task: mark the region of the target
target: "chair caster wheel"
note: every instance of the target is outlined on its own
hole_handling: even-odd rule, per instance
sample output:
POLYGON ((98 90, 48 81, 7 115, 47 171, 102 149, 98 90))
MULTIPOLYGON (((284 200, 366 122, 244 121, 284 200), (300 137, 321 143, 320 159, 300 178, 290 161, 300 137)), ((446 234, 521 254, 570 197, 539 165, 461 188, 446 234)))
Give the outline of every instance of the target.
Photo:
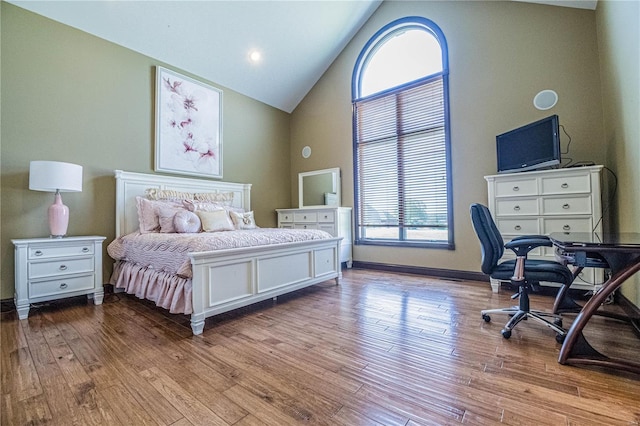
POLYGON ((486 323, 487 321, 487 323, 491 321, 491 317, 487 314, 482 314, 482 318, 486 323))
POLYGON ((509 330, 503 329, 501 332, 504 339, 509 339, 511 336, 511 330, 509 330))
POLYGON ((563 327, 563 322, 561 318, 560 318, 553 320, 554 325, 555 325, 561 328, 563 327))
POLYGON ((565 342, 566 334, 562 335, 557 333, 555 338, 558 343, 563 344, 564 340, 565 342))

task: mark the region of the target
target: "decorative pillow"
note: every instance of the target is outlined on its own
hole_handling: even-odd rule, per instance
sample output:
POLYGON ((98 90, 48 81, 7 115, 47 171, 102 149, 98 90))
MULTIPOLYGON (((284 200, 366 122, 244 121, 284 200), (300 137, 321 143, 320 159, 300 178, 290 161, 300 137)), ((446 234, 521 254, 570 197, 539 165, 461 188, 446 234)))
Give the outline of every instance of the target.
POLYGON ((198 233, 201 228, 201 221, 197 214, 186 210, 182 210, 175 214, 173 221, 175 232, 180 233, 198 233))
POLYGON ((138 212, 139 229, 141 233, 146 233, 159 232, 161 228, 159 218, 158 209, 162 207, 183 208, 181 204, 171 201, 159 201, 149 200, 139 196, 136 198, 137 214, 138 212))
POLYGON ((221 209, 214 211, 196 211, 196 212, 200 219, 202 224, 202 228, 204 232, 216 232, 220 231, 233 230, 235 229, 225 209, 221 209))
POLYGON ((219 202, 225 205, 230 206, 233 201, 234 196, 234 192, 228 192, 226 193, 195 193, 193 199, 197 201, 204 202, 219 202))
POLYGON ((172 233, 177 232, 174 226, 174 218, 178 212, 188 212, 184 208, 168 205, 160 205, 156 209, 160 226, 160 233, 172 233))
POLYGON ((147 199, 152 200, 186 200, 184 199, 193 200, 194 198, 194 193, 190 193, 186 192, 171 190, 166 190, 155 188, 148 188, 145 192, 147 199))
POLYGON ((235 229, 254 229, 257 227, 255 223, 253 211, 240 213, 238 212, 230 211, 229 213, 235 225, 235 229))
POLYGON ((221 210, 225 208, 224 204, 217 202, 201 202, 190 200, 183 200, 182 202, 184 207, 188 210, 192 212, 201 211, 214 211, 221 210))

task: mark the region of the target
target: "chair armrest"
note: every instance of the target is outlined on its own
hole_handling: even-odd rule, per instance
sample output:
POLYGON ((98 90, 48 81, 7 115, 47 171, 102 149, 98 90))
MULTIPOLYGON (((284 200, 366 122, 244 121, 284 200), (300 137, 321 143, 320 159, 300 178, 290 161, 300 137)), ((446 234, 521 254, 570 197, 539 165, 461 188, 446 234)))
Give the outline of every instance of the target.
POLYGON ((515 237, 510 241, 516 241, 524 239, 545 239, 550 241, 549 237, 545 235, 525 235, 521 236, 517 236, 515 237))
POLYGON ((513 251, 518 256, 525 256, 532 250, 538 247, 543 246, 550 247, 553 245, 549 238, 542 236, 525 236, 521 237, 518 237, 506 243, 504 247, 513 251))

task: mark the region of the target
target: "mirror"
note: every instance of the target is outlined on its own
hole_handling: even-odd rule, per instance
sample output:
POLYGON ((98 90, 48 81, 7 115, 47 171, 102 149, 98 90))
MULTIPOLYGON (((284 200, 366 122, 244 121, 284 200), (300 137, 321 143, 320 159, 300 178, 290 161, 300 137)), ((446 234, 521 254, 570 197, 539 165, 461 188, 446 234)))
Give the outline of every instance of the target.
POLYGON ((321 170, 299 173, 299 180, 298 184, 299 196, 299 208, 325 206, 340 206, 341 198, 341 194, 340 189, 341 185, 340 178, 340 168, 332 168, 321 170))

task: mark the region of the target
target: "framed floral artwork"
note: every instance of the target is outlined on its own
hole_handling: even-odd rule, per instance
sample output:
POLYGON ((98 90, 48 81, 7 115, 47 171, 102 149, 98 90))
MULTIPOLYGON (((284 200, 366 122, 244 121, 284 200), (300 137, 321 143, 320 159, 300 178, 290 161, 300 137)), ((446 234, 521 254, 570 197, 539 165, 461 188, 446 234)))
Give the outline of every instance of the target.
POLYGON ((157 66, 156 71, 156 130, 155 171, 222 179, 222 91, 216 88, 165 68, 157 66))

